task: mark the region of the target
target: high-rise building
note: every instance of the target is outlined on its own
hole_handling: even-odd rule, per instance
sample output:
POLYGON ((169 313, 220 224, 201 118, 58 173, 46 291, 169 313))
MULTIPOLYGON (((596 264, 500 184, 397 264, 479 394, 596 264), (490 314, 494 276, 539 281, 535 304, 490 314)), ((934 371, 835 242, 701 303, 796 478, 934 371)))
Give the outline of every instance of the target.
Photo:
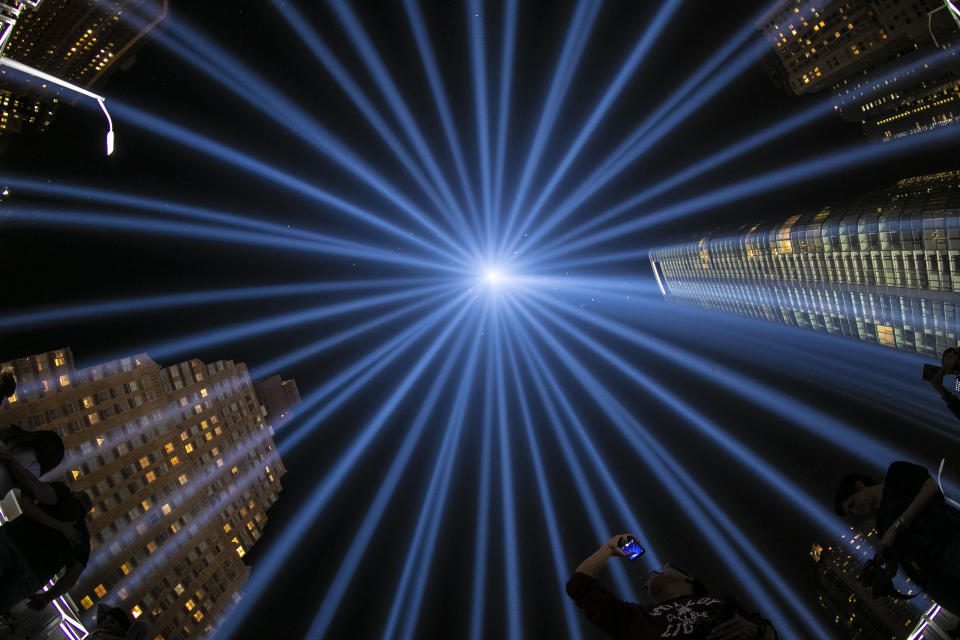
MULTIPOLYGON (((873 552, 873 546, 876 542, 876 529, 861 534, 851 528, 836 547, 824 547, 818 544, 813 544, 810 555, 814 562, 816 591, 818 604, 836 628, 838 638, 881 640, 903 640, 923 638, 930 640, 948 640, 945 628, 952 626, 952 619, 947 620, 947 614, 921 594, 909 600, 901 600, 890 597, 875 598, 868 587, 857 580, 873 552)), ((909 579, 897 579, 895 586, 906 595, 912 595, 916 589, 909 579)))
POLYGON ((807 0, 784 0, 769 11, 757 25, 773 48, 765 64, 774 82, 798 96, 828 89, 835 99, 835 109, 846 121, 859 123, 868 137, 886 140, 952 123, 960 116, 960 61, 956 48, 960 41, 960 11, 948 0, 888 0, 884 2, 865 0, 834 0, 824 3, 812 3, 807 0), (914 64, 938 52, 944 54, 936 64, 914 64))
MULTIPOLYGON (((0 41, 0 54, 73 84, 86 88, 103 83, 108 75, 118 68, 133 63, 135 49, 147 32, 164 19, 168 9, 168 0, 0 0, 0 27, 9 27, 10 33, 5 48, 0 41)), ((41 132, 47 128, 58 104, 65 100, 76 100, 76 95, 72 92, 0 65, 0 102, 7 98, 0 115, 0 133, 41 132)))
POLYGON ((799 213, 774 221, 746 225, 731 231, 714 230, 687 242, 650 251, 650 261, 657 281, 667 299, 836 334, 936 357, 947 347, 960 345, 960 215, 960 170, 901 180, 890 188, 863 196, 850 205, 799 213))
POLYGON ((295 380, 282 380, 278 374, 254 383, 254 387, 261 405, 266 409, 266 419, 272 427, 277 428, 292 416, 292 410, 294 406, 300 403, 301 399, 295 380))
POLYGON ((10 361, 18 380, 17 394, 0 414, 0 423, 18 423, 26 429, 52 429, 62 436, 67 453, 63 463, 51 476, 61 476, 73 490, 87 490, 95 506, 88 520, 92 549, 90 563, 70 595, 90 617, 99 601, 106 600, 148 620, 157 637, 167 640, 203 637, 235 603, 251 569, 241 559, 258 540, 267 521, 266 511, 281 491, 280 479, 285 472, 245 365, 223 360, 208 364, 193 360, 162 368, 143 354, 83 369, 74 368, 72 352, 67 348, 10 361))

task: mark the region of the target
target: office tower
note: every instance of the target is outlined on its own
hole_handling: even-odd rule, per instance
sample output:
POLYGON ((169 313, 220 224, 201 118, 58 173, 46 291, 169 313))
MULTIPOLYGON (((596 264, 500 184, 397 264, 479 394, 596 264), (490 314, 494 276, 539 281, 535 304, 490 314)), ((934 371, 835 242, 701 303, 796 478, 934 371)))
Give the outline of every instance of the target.
POLYGON ((764 63, 774 82, 796 95, 815 93, 823 90, 832 95, 836 112, 848 121, 860 124, 865 134, 872 139, 887 140, 951 123, 960 115, 960 59, 955 47, 960 43, 960 10, 945 0, 888 0, 882 3, 860 0, 811 3, 805 0, 784 0, 766 14, 757 26, 773 47, 764 63), (914 65, 917 61, 941 51, 944 57, 937 64, 914 65))
POLYGON ((261 404, 266 410, 266 418, 269 424, 275 429, 292 416, 292 410, 295 405, 299 404, 301 400, 295 380, 282 380, 278 374, 254 383, 254 388, 261 404))
POLYGON ((236 603, 250 570, 241 559, 260 536, 267 519, 266 512, 281 491, 280 478, 285 472, 245 365, 223 360, 207 364, 194 359, 163 368, 142 354, 78 370, 68 348, 10 361, 18 379, 18 390, 9 407, 0 412, 0 421, 18 423, 27 429, 52 429, 62 436, 67 454, 61 467, 50 475, 63 477, 71 488, 88 491, 95 506, 88 520, 92 549, 90 563, 71 593, 82 613, 91 617, 99 600, 121 606, 136 617, 145 616, 157 637, 167 640, 203 637, 236 603))
MULTIPOLYGON (((0 52, 7 57, 84 88, 102 85, 109 74, 118 68, 132 64, 135 58, 135 50, 149 30, 156 26, 167 15, 168 0, 31 0, 27 2, 0 0, 0 27, 9 26, 10 34, 5 47, 0 44, 0 52), (1 20, 5 14, 9 20, 5 23, 1 20)), ((0 102, 6 96, 8 102, 0 113, 0 134, 27 131, 37 133, 46 130, 58 104, 65 100, 75 101, 78 97, 72 92, 0 65, 0 102)))
MULTIPOLYGON (((839 638, 869 638, 873 640, 903 640, 923 638, 930 640, 948 640, 946 630, 954 623, 950 617, 922 594, 911 600, 900 600, 890 597, 874 598, 869 588, 857 580, 872 554, 877 534, 875 529, 862 533, 851 528, 836 547, 824 547, 818 544, 813 544, 810 555, 814 563, 816 591, 818 604, 836 628, 839 638)), ((901 573, 893 585, 907 596, 916 592, 915 585, 901 573)))
POLYGON ((746 225, 731 231, 717 230, 676 245, 652 250, 649 257, 657 281, 666 299, 812 329, 937 357, 947 346, 957 346, 960 317, 960 203, 960 170, 901 180, 892 187, 863 196, 851 204, 790 215, 770 214, 775 221, 746 225))

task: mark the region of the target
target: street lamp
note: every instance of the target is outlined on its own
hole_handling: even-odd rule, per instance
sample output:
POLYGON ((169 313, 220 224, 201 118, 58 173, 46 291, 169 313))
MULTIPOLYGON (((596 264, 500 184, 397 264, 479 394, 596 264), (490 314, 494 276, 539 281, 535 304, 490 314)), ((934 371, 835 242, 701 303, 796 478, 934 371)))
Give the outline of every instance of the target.
POLYGON ((96 100, 106 117, 108 125, 108 131, 106 135, 106 153, 108 156, 112 154, 114 149, 114 133, 112 125, 112 120, 105 106, 105 98, 80 87, 7 57, 0 55, 0 65, 4 65, 33 76, 61 86, 96 100))

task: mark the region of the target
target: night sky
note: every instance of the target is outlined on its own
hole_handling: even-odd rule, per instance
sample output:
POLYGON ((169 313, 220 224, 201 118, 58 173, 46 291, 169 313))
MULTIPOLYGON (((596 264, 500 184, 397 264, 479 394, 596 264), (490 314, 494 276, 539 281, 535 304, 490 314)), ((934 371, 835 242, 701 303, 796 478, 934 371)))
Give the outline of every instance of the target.
MULTIPOLYGON (((257 108, 264 83, 321 126, 442 227, 445 219, 356 106, 270 3, 175 3, 169 19, 100 90, 113 110, 118 150, 102 156, 104 119, 94 103, 63 104, 46 135, 15 140, 2 156, 2 182, 13 184, 0 209, 3 317, 48 308, 155 295, 262 285, 445 277, 447 300, 474 289, 459 325, 446 318, 354 393, 283 457, 288 473, 262 539, 249 555, 256 582, 264 572, 275 576, 262 596, 245 598, 238 610, 247 614, 234 637, 301 636, 310 628, 417 413, 426 406, 424 429, 324 636, 364 639, 383 635, 438 458, 458 386, 472 361, 450 345, 463 335, 466 348, 480 344, 434 544, 416 549, 412 576, 427 578, 413 638, 469 638, 477 535, 488 540, 481 637, 602 638, 578 613, 572 629, 565 618, 563 585, 569 572, 609 536, 631 529, 616 505, 621 497, 641 526, 650 554, 694 571, 717 591, 735 593, 753 608, 762 608, 757 594, 731 573, 707 529, 664 489, 656 471, 615 427, 608 400, 567 368, 558 348, 506 313, 500 326, 481 314, 484 304, 533 310, 549 333, 678 463, 746 536, 808 610, 815 611, 810 544, 833 535, 692 424, 666 397, 678 400, 829 509, 836 480, 849 469, 881 474, 885 463, 855 456, 840 424, 930 467, 957 445, 957 424, 919 378, 921 358, 882 347, 663 303, 645 256, 579 267, 541 261, 519 275, 550 278, 540 291, 573 315, 566 315, 506 283, 496 292, 478 281, 483 265, 463 262, 464 274, 364 258, 232 242, 188 227, 176 234, 58 225, 25 212, 186 220, 137 207, 100 202, 94 190, 133 194, 159 203, 188 204, 357 242, 400 256, 437 260, 414 241, 393 237, 274 181, 144 128, 127 115, 135 108, 238 151, 347 201, 431 243, 437 238, 309 140, 311 124, 280 115, 280 124, 257 108), (540 355, 620 493, 614 497, 570 423, 562 425, 608 531, 598 537, 551 417, 521 356, 529 346, 540 355), (451 337, 417 376, 295 547, 286 548, 282 537, 359 435, 447 326, 451 337), (548 320, 559 316, 643 374, 664 394, 645 387, 548 320), (196 66, 215 46, 259 82, 221 81, 196 66), (545 516, 524 419, 525 400, 553 505, 555 530, 545 516), (667 348, 652 351, 600 330, 585 317, 611 318, 667 348), (80 199, 15 186, 26 178, 85 188, 80 199), (492 442, 488 495, 481 484, 485 432, 492 442), (506 382, 486 389, 486 374, 496 368, 498 344, 506 382), (510 606, 509 563, 517 564, 517 607, 510 606), (489 526, 478 525, 478 505, 489 495, 489 526), (505 517, 503 478, 510 478, 512 517, 505 517), (512 375, 507 343, 520 361, 521 381, 512 375), (445 383, 434 406, 424 404, 437 380, 445 383), (267 564, 279 549, 290 551, 280 566, 267 564), (448 355, 456 359, 444 378, 441 367, 448 355), (766 385, 747 394, 744 379, 766 385), (557 575, 555 548, 567 574, 557 575)), ((394 303, 245 338, 176 350, 168 341, 194 333, 398 291, 403 283, 378 288, 191 306, 16 328, 0 335, 0 361, 69 345, 81 366, 164 346, 162 365, 193 358, 243 361, 253 370, 273 358, 400 308, 394 303)), ((763 8, 764 2, 685 2, 677 9, 533 224, 502 240, 522 258, 537 248, 522 241, 623 139, 763 8)), ((752 64, 574 212, 547 240, 716 151, 823 99, 825 94, 795 98, 774 87, 759 63, 752 64)), ((717 226, 779 218, 852 198, 905 177, 958 168, 954 150, 933 144, 919 152, 844 168, 647 228, 566 257, 580 258, 656 247, 717 226)), ((480 198, 482 183, 469 33, 473 19, 485 29, 491 163, 496 157, 504 6, 495 2, 475 10, 459 1, 418 4, 440 69, 473 191, 480 198)), ((513 201, 557 64, 577 2, 524 0, 519 3, 507 136, 500 227, 513 201)), ((523 204, 531 205, 660 5, 646 2, 607 2, 600 8, 523 204)), ((467 203, 402 2, 361 2, 351 7, 376 48, 459 204, 467 203)), ((622 221, 785 165, 868 144, 858 128, 831 114, 620 216, 622 221)), ((278 371, 306 397, 442 303, 437 303, 278 371)), ((414 159, 414 146, 327 2, 295 5, 414 159)), ((788 624, 780 637, 816 637, 818 628, 758 573, 765 592, 788 624)), ((276 434, 278 445, 330 402, 325 397, 276 434)), ((646 569, 639 561, 627 571, 638 592, 646 569)), ((398 638, 412 607, 403 599, 398 638)))

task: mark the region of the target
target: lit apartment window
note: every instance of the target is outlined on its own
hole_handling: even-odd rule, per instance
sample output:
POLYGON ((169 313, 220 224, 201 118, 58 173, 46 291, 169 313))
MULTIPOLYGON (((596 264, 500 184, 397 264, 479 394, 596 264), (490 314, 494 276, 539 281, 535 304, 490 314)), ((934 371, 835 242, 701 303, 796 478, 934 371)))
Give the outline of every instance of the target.
POLYGON ((188 612, 189 611, 193 611, 193 610, 196 606, 193 600, 192 599, 188 599, 184 605, 188 612))
POLYGON ((145 476, 148 483, 152 483, 156 478, 155 474, 153 471, 149 471, 145 476))
POLYGON ((155 552, 157 547, 155 542, 154 541, 150 541, 146 546, 149 554, 150 553, 151 554, 155 552))
POLYGON ((17 402, 18 399, 16 394, 14 394, 8 398, 7 402, 10 404, 17 402))
POLYGON ((203 613, 199 610, 194 613, 194 618, 198 623, 203 617, 203 613))
POLYGON ((93 396, 88 396, 82 399, 84 408, 89 408, 93 406, 94 405, 94 401, 92 397, 93 396))
POLYGON ((192 444, 193 443, 188 443, 185 448, 186 452, 189 453, 193 452, 194 448, 192 444))
POLYGON ((178 456, 174 456, 170 458, 170 463, 172 466, 176 466, 179 462, 178 456))
POLYGON ((231 529, 231 527, 229 523, 225 523, 223 527, 225 533, 229 533, 229 532, 231 529))
POLYGON ((207 389, 206 388, 202 388, 200 392, 201 397, 206 398, 208 395, 207 389))
POLYGON ((177 595, 181 595, 184 591, 184 586, 183 588, 182 584, 178 583, 179 584, 175 585, 174 589, 177 594, 177 595))
POLYGON ((88 609, 92 607, 93 603, 93 602, 89 595, 87 595, 82 598, 80 602, 84 609, 88 609))
POLYGON ((173 452, 174 448, 173 444, 171 443, 167 443, 164 448, 165 452, 169 453, 173 452))
POLYGON ((188 481, 187 474, 183 474, 179 476, 178 480, 180 484, 181 485, 185 485, 188 481))
POLYGON ((69 386, 70 382, 69 376, 65 374, 59 377, 59 382, 61 387, 65 387, 69 386))
POLYGON ((131 610, 131 614, 134 618, 138 618, 142 613, 142 611, 139 605, 135 605, 131 610))
POLYGON ((130 573, 131 569, 129 563, 123 563, 120 568, 124 575, 128 575, 130 573))
POLYGON ((55 366, 63 366, 65 363, 65 357, 64 352, 56 352, 55 355, 54 362, 55 366))
POLYGON ((141 468, 146 468, 149 464, 149 460, 147 456, 144 456, 139 459, 139 462, 141 466, 141 468))
POLYGON ((150 508, 149 502, 147 500, 143 500, 145 501, 142 501, 141 505, 144 511, 148 511, 150 508))
POLYGON ((163 505, 161 510, 165 516, 171 512, 171 508, 169 504, 169 503, 163 505))
POLYGON ((240 558, 244 558, 245 553, 244 549, 242 545, 241 545, 236 548, 237 553, 240 558))
POLYGON ((94 593, 98 596, 96 597, 101 598, 106 594, 106 590, 105 587, 101 584, 99 584, 94 590, 94 593))

